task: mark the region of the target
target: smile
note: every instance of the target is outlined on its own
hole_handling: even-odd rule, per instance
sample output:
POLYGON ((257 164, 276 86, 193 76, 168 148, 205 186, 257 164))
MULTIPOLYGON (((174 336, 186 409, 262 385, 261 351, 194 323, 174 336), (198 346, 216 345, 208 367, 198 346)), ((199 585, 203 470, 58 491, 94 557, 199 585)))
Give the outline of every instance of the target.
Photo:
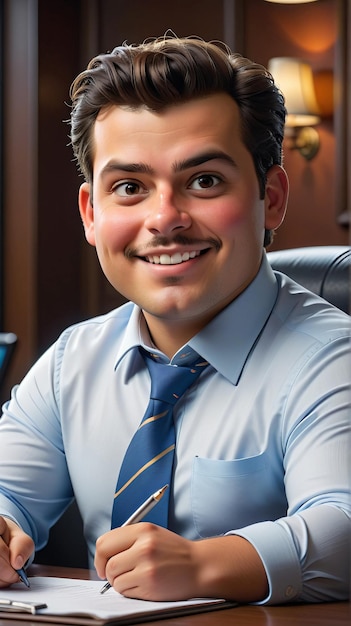
POLYGON ((186 252, 182 254, 178 252, 171 255, 164 253, 160 255, 154 255, 145 257, 148 262, 150 263, 164 265, 175 265, 180 264, 201 255, 201 251, 192 251, 190 252, 186 252))

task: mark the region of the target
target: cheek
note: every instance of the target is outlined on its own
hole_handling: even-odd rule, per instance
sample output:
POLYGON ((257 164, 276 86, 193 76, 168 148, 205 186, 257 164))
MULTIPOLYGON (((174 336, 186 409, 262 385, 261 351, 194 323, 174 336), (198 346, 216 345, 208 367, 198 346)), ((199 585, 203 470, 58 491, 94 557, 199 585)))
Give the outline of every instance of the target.
POLYGON ((264 218, 263 210, 257 210, 257 200, 254 204, 251 199, 247 198, 242 200, 234 200, 228 198, 227 202, 221 204, 216 207, 212 207, 207 220, 208 226, 221 237, 226 238, 232 238, 238 231, 243 230, 247 227, 252 229, 253 224, 262 225, 264 218))
POLYGON ((133 238, 135 233, 135 228, 131 219, 130 216, 113 213, 112 215, 105 212, 95 217, 95 232, 96 246, 100 253, 111 254, 111 253, 124 251, 125 249, 133 238))
POLYGON ((236 255, 244 259, 251 255, 254 255, 263 248, 264 226, 264 202, 247 197, 245 202, 228 202, 225 206, 219 207, 215 217, 213 217, 213 231, 221 240, 223 245, 223 249, 229 256, 236 255))

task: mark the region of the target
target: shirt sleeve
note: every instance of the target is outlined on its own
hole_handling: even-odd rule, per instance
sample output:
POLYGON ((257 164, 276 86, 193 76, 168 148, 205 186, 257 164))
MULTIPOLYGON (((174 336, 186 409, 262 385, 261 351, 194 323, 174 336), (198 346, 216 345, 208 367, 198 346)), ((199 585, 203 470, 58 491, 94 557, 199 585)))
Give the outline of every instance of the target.
POLYGON ((314 602, 346 600, 349 593, 350 531, 350 393, 349 374, 351 370, 349 340, 340 338, 309 354, 294 369, 282 414, 282 442, 284 459, 285 487, 288 503, 287 516, 277 520, 258 523, 231 532, 245 538, 254 545, 264 564, 269 584, 269 594, 261 604, 273 604, 295 601, 314 602))
POLYGON ((13 389, 11 400, 3 406, 3 415, 0 421, 0 514, 9 517, 19 524, 34 540, 36 549, 40 549, 48 540, 48 530, 57 520, 72 500, 73 495, 64 452, 59 415, 53 384, 56 366, 56 350, 54 345, 37 362, 29 372, 20 385, 13 389))

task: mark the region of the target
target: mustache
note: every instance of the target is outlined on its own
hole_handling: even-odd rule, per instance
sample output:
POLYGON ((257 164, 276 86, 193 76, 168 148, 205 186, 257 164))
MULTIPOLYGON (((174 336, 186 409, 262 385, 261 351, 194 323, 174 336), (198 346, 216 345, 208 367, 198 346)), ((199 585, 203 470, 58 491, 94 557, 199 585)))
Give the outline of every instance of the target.
POLYGON ((221 249, 222 245, 218 239, 212 238, 201 239, 188 237, 182 234, 178 234, 172 237, 168 237, 160 235, 156 235, 145 244, 136 248, 126 248, 125 255, 127 258, 140 257, 145 255, 149 249, 161 247, 169 247, 172 245, 176 244, 189 247, 208 244, 208 247, 214 247, 217 252, 221 249))

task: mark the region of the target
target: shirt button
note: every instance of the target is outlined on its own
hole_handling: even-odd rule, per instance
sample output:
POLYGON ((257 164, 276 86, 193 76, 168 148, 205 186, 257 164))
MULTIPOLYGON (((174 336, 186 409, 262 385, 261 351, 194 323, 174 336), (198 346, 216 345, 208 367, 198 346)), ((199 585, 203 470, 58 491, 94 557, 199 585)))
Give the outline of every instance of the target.
POLYGON ((285 591, 285 595, 287 598, 291 598, 295 593, 295 591, 294 587, 289 585, 286 589, 285 591))

